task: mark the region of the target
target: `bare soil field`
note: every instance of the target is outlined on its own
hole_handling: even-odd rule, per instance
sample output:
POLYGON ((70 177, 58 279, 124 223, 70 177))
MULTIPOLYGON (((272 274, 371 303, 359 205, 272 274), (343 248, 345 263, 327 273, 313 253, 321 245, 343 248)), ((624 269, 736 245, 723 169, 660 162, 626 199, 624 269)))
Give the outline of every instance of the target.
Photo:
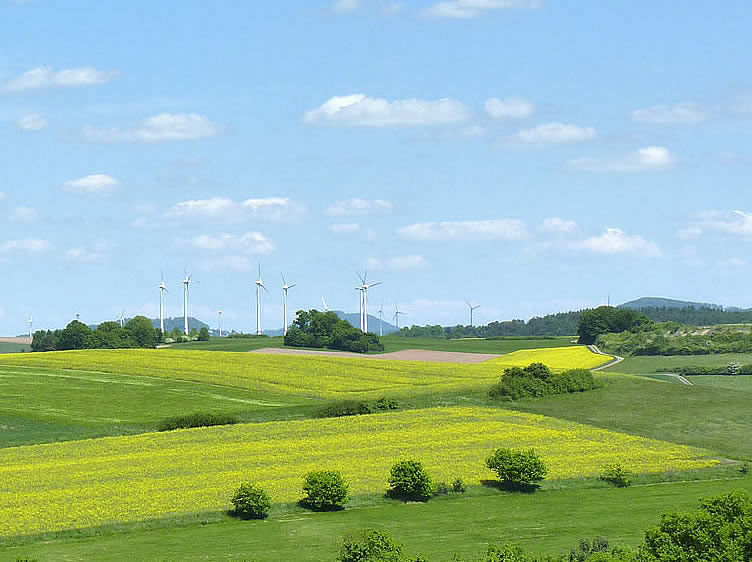
POLYGON ((489 354, 439 351, 411 349, 388 353, 371 355, 355 353, 282 348, 263 348, 249 352, 254 353, 291 355, 317 355, 337 357, 348 357, 366 359, 383 360, 422 361, 429 362, 474 364, 501 357, 497 354, 489 354))
POLYGON ((0 343, 10 343, 23 344, 27 345, 31 344, 31 339, 28 337, 0 337, 0 343))

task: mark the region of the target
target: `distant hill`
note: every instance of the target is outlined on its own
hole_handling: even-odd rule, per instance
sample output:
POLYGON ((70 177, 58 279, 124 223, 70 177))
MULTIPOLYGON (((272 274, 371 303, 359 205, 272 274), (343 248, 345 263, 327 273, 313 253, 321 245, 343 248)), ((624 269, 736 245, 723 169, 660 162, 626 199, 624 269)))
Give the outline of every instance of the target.
POLYGON ((634 300, 618 305, 618 308, 638 309, 651 308, 684 308, 705 309, 721 310, 725 309, 722 305, 689 301, 685 301, 660 297, 644 297, 634 300))
MULTIPOLYGON (((343 311, 336 310, 332 311, 342 319, 346 320, 355 327, 359 327, 360 321, 360 317, 359 313, 347 313, 343 311)), ((369 314, 368 317, 368 327, 370 332, 377 334, 379 333, 379 317, 369 314)), ((383 322, 383 334, 385 335, 399 331, 395 326, 385 320, 383 322)), ((273 330, 263 330, 264 334, 271 336, 279 336, 283 335, 282 329, 275 329, 273 330)))
MULTIPOLYGON (((171 317, 169 318, 165 318, 165 331, 168 332, 172 331, 176 327, 182 330, 184 326, 184 317, 171 317)), ((211 328, 208 324, 207 324, 194 317, 189 317, 189 328, 199 330, 203 327, 211 328)), ((160 321, 158 317, 157 319, 151 319, 154 326, 158 328, 160 325, 160 321)))

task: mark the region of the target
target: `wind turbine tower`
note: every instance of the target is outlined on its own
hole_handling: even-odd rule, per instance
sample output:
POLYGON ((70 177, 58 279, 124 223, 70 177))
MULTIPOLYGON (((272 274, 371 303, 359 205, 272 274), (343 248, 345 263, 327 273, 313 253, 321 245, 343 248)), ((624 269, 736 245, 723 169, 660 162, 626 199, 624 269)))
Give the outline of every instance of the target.
POLYGON ((261 314, 261 288, 268 292, 261 278, 261 267, 259 261, 258 270, 258 278, 255 282, 256 288, 256 305, 257 335, 262 335, 261 314))
POLYGON ((33 318, 30 314, 28 321, 27 320, 28 325, 29 337, 31 339, 33 339, 33 329, 32 331, 33 323, 33 318))
POLYGON ((361 324, 360 328, 364 333, 368 333, 368 289, 375 286, 382 284, 381 282, 367 283, 367 269, 362 277, 357 271, 356 273, 361 282, 360 286, 355 289, 360 291, 360 315, 361 319, 360 324, 361 324))
POLYGON ((189 306, 189 286, 191 282, 191 276, 186 271, 184 279, 182 282, 184 286, 184 333, 189 336, 188 304, 189 306))
POLYGON ((221 339, 222 335, 222 323, 223 311, 221 310, 218 311, 219 327, 219 336, 221 339))
POLYGON ((395 301, 395 311, 394 315, 396 328, 399 330, 399 316, 402 315, 406 315, 406 313, 399 310, 397 305, 395 301))
POLYGON ((160 294, 159 310, 160 318, 160 329, 163 334, 165 332, 164 315, 164 292, 168 290, 164 280, 164 275, 162 271, 161 282, 159 286, 160 294))
POLYGON ((124 308, 121 312, 121 314, 118 318, 119 323, 121 328, 124 328, 124 308))
POLYGON ((324 297, 322 297, 322 302, 324 310, 325 313, 329 311, 329 309, 324 297))
POLYGON ((481 306, 479 305, 472 306, 467 300, 465 301, 469 308, 470 316, 470 326, 472 329, 473 325, 473 312, 481 306))
POLYGON ((289 289, 295 286, 295 284, 288 284, 285 279, 283 274, 281 274, 282 279, 283 283, 282 287, 283 295, 283 334, 287 336, 288 326, 288 309, 287 298, 289 289))
POLYGON ((378 311, 379 317, 379 327, 380 325, 379 333, 380 337, 383 337, 383 301, 382 299, 380 307, 378 311))

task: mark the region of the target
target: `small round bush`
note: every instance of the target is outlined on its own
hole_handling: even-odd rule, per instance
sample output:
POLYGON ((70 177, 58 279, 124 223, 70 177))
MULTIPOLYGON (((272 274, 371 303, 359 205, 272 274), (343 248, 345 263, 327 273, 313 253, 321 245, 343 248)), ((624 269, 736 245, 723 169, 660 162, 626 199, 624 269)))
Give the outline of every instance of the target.
POLYGON ((628 487, 632 484, 631 473, 623 468, 620 464, 610 464, 605 467, 600 475, 600 480, 610 483, 617 487, 628 487))
POLYGON ((453 481, 452 486, 452 491, 455 493, 465 493, 467 489, 467 487, 464 481, 460 478, 457 478, 453 481))
POLYGON ((339 562, 363 562, 371 560, 382 562, 398 562, 403 559, 401 556, 402 550, 402 546, 393 540, 389 534, 379 530, 373 529, 364 532, 358 536, 349 536, 344 539, 341 546, 338 558, 339 562))
POLYGON ((263 489, 256 485, 251 483, 242 483, 232 498, 232 502, 234 506, 233 514, 244 519, 262 519, 267 517, 271 506, 271 501, 269 496, 263 489))
POLYGON ((403 500, 426 501, 431 497, 433 491, 430 477, 425 470, 423 466, 419 461, 411 460, 405 460, 397 463, 391 469, 389 480, 389 495, 403 500))
POLYGON ((303 491, 305 496, 301 502, 306 506, 317 511, 331 511, 343 509, 348 499, 348 486, 340 472, 323 470, 324 471, 314 471, 307 474, 304 480, 303 491))
POLYGON ((487 459, 486 464, 488 468, 496 472, 502 484, 509 487, 528 487, 543 480, 547 473, 547 468, 543 462, 532 449, 527 451, 514 450, 509 448, 499 448, 487 459))

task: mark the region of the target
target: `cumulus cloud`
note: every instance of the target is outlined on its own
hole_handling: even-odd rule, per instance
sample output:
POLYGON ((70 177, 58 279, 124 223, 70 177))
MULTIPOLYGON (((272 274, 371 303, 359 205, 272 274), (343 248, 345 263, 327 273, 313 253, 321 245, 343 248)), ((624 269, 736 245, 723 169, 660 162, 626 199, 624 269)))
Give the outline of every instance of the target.
POLYGON ((548 218, 545 218, 540 229, 546 232, 561 233, 568 233, 573 231, 577 228, 577 224, 575 221, 563 219, 558 217, 552 217, 548 218))
POLYGON ((217 235, 203 234, 180 242, 196 249, 212 251, 225 251, 238 252, 250 254, 266 254, 274 251, 275 245, 260 232, 248 232, 240 235, 236 235, 225 233, 217 235))
POLYGON ((17 122, 18 128, 22 131, 30 131, 28 132, 38 131, 44 129, 48 126, 48 121, 42 114, 29 114, 21 117, 17 122))
POLYGON ((366 262, 366 267, 371 270, 405 271, 410 270, 423 268, 427 266, 428 262, 423 256, 417 255, 408 255, 404 256, 397 256, 386 258, 369 258, 366 262))
POLYGON ((0 242, 0 255, 17 254, 31 254, 40 253, 48 250, 52 247, 48 241, 41 239, 21 239, 17 240, 9 240, 4 242, 0 242))
POLYGON ((209 120, 206 116, 195 113, 161 113, 150 117, 129 128, 114 128, 104 129, 87 126, 82 129, 83 138, 89 142, 110 143, 128 142, 141 143, 156 143, 161 142, 195 140, 217 136, 222 133, 222 128, 209 120))
POLYGON ((629 235, 620 229, 616 228, 606 228, 600 236, 593 237, 572 243, 571 247, 575 249, 582 249, 596 253, 612 255, 626 253, 637 253, 652 257, 657 257, 663 254, 656 243, 649 241, 638 235, 629 235))
POLYGON ((524 98, 518 97, 508 97, 503 99, 495 98, 488 99, 485 103, 485 109, 488 115, 495 119, 519 119, 529 117, 535 112, 536 108, 534 103, 524 98))
POLYGON ((63 185, 63 190, 73 193, 93 195, 102 195, 112 193, 121 183, 110 175, 104 174, 93 174, 74 180, 67 181, 63 185))
POLYGON ((337 223, 335 224, 331 224, 327 227, 329 231, 335 233, 355 233, 360 231, 361 227, 360 223, 337 223))
POLYGON ((575 125, 554 122, 519 131, 516 135, 516 141, 528 144, 561 144, 585 141, 594 139, 597 135, 596 130, 590 127, 580 127, 575 125))
POLYGON ((393 207, 389 201, 379 199, 369 200, 357 198, 339 201, 330 205, 327 209, 327 214, 331 216, 358 216, 380 214, 385 214, 391 212, 393 207))
POLYGON ((359 10, 362 6, 360 0, 338 0, 331 5, 331 10, 336 13, 340 14, 353 12, 359 10))
POLYGON ((465 19, 477 17, 489 11, 509 9, 537 9, 542 7, 542 2, 538 0, 446 0, 437 3, 424 10, 423 14, 432 17, 460 18, 465 19))
POLYGON ((299 219, 304 213, 304 208, 290 199, 285 197, 252 198, 241 201, 220 197, 215 197, 209 199, 181 201, 174 205, 166 214, 168 218, 203 221, 216 219, 225 222, 234 222, 251 219, 262 220, 272 222, 291 222, 299 219))
POLYGON ((13 209, 9 216, 9 219, 15 222, 25 223, 29 223, 34 222, 38 219, 38 214, 36 210, 32 208, 22 206, 18 206, 13 209))
POLYGON ((9 81, 0 86, 0 90, 12 93, 38 89, 60 87, 76 87, 101 84, 109 81, 116 77, 118 73, 114 71, 103 71, 90 67, 82 67, 66 69, 55 71, 51 68, 46 66, 32 69, 9 81))
POLYGON ((680 231, 680 236, 684 238, 697 237, 701 235, 706 231, 716 231, 739 236, 752 236, 752 213, 739 210, 729 212, 717 211, 710 211, 699 214, 696 223, 690 227, 680 231))
POLYGON ((402 238, 409 239, 427 241, 458 240, 517 240, 526 238, 528 234, 526 225, 522 221, 515 219, 499 219, 495 220, 461 221, 426 222, 416 223, 399 228, 397 232, 402 238))
POLYGON ((421 126, 451 124, 466 121, 469 117, 469 111, 461 102, 447 98, 435 100, 407 99, 390 101, 386 99, 368 97, 364 93, 342 96, 334 96, 315 109, 307 111, 302 118, 306 124, 323 124, 364 127, 421 126))
POLYGON ((658 124, 694 124, 706 120, 709 116, 708 112, 695 103, 688 102, 671 105, 655 105, 647 108, 634 110, 631 113, 632 118, 637 121, 658 124))
POLYGON ((676 161, 667 148, 659 146, 649 146, 620 158, 606 159, 583 158, 568 161, 568 167, 578 170, 596 172, 629 172, 663 170, 676 166, 676 161))

